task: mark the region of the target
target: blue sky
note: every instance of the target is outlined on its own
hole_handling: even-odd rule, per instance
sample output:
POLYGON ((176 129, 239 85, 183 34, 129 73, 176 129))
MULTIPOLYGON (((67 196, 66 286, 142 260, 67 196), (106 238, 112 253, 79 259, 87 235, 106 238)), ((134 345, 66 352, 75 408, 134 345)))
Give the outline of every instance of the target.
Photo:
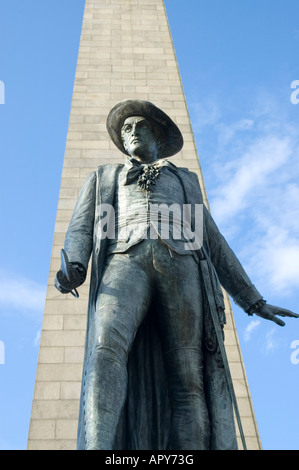
MULTIPOLYGON (((299 168, 298 149, 299 95, 297 91, 299 76, 299 5, 297 0, 209 0, 165 0, 185 92, 212 212, 221 230, 242 262, 255 285, 269 302, 299 312, 298 292, 299 282, 299 168)), ((10 1, 0 0, 0 153, 1 157, 0 212, 1 229, 0 236, 0 449, 26 449, 39 341, 64 153, 84 4, 84 0, 18 0, 10 1)), ((299 449, 298 415, 299 357, 299 322, 289 319, 284 329, 255 317, 249 317, 233 305, 238 332, 255 411, 264 449, 299 449)))

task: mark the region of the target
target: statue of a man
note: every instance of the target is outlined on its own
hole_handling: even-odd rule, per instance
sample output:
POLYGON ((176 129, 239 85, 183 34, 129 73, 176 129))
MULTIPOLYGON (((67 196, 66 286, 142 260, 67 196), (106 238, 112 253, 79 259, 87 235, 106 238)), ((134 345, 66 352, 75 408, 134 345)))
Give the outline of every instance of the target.
POLYGON ((110 111, 107 121, 107 129, 114 143, 127 156, 124 164, 102 165, 89 176, 83 186, 66 235, 64 248, 69 260, 70 275, 66 276, 63 269, 57 273, 55 285, 63 293, 68 293, 84 282, 90 258, 92 254, 89 303, 78 434, 78 449, 97 449, 101 450, 122 449, 237 449, 232 406, 226 383, 225 373, 211 317, 211 309, 222 327, 225 323, 224 304, 221 285, 248 314, 256 314, 284 326, 278 316, 298 317, 295 313, 267 304, 252 283, 203 204, 202 195, 196 174, 173 164, 166 159, 180 151, 183 145, 182 133, 165 113, 149 102, 138 100, 126 100, 119 103, 110 111), (208 273, 200 267, 203 260, 208 264, 208 273), (207 301, 212 294, 215 308, 207 301), (210 283, 203 282, 208 274, 210 283))

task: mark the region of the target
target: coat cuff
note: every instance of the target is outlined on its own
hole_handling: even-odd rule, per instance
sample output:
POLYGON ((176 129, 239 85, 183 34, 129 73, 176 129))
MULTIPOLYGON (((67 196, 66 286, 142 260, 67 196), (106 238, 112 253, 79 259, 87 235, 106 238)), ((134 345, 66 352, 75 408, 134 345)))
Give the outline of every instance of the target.
POLYGON ((251 285, 242 290, 238 295, 233 298, 234 302, 239 306, 246 312, 250 314, 251 311, 253 306, 259 302, 264 300, 263 299, 263 298, 254 285, 251 284, 251 285))

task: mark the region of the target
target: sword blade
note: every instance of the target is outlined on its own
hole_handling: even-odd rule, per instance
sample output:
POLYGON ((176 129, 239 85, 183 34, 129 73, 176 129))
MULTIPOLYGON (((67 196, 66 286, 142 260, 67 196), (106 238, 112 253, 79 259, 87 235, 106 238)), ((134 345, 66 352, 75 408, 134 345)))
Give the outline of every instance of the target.
MULTIPOLYGON (((71 277, 70 266, 67 254, 65 250, 63 249, 61 249, 61 270, 62 272, 69 282, 71 281, 71 277)), ((69 292, 76 298, 79 298, 79 294, 76 288, 69 292)))
POLYGON ((63 249, 61 249, 61 270, 64 275, 67 279, 69 282, 70 280, 70 269, 68 257, 66 251, 63 249))

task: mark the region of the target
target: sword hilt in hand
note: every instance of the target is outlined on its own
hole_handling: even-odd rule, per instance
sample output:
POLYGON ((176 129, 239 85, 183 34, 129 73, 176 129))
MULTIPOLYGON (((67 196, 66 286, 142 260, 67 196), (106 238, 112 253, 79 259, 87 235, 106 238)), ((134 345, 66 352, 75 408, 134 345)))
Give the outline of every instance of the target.
POLYGON ((57 272, 55 280, 55 286, 60 292, 65 294, 70 293, 76 298, 80 297, 77 288, 85 281, 86 275, 86 271, 84 267, 81 263, 77 262, 69 262, 69 260, 66 252, 63 248, 61 251, 61 269, 57 272))

